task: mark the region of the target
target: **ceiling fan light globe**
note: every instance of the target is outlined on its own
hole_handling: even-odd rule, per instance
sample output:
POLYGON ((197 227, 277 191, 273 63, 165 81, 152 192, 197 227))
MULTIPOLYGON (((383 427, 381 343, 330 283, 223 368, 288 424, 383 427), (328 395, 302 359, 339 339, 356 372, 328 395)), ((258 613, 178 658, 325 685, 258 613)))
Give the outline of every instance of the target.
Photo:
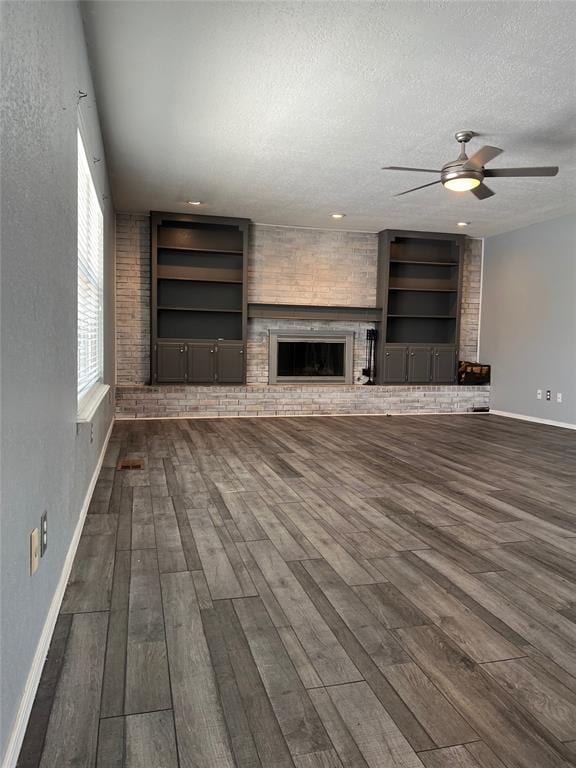
POLYGON ((481 182, 480 179, 472 177, 462 177, 458 178, 447 179, 443 181, 443 185, 448 189, 452 191, 461 192, 469 191, 479 186, 481 182))

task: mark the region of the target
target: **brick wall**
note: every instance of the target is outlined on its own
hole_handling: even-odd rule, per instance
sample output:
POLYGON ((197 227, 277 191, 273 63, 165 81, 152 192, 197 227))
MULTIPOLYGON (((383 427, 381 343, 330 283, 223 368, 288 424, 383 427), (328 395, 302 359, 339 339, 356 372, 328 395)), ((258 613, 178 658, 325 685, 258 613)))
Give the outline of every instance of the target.
POLYGON ((463 263, 463 280, 461 304, 460 351, 460 360, 477 361, 480 303, 480 294, 482 263, 482 241, 475 239, 466 240, 463 263))
MULTIPOLYGON (((377 235, 368 233, 343 232, 262 225, 257 224, 252 227, 248 272, 248 298, 249 302, 347 306, 376 306, 377 235)), ((118 214, 116 224, 116 346, 117 350, 116 379, 118 384, 143 384, 149 381, 150 286, 149 217, 142 214, 118 214)), ((469 360, 476 360, 480 298, 481 241, 467 241, 464 259, 460 357, 469 360)), ((306 328, 312 326, 303 321, 267 321, 260 319, 250 321, 247 348, 248 384, 261 384, 267 381, 268 358, 266 328, 306 328)), ((363 365, 365 331, 368 323, 330 323, 314 321, 314 328, 355 330, 354 376, 356 380, 363 365)))
POLYGON ((116 223, 116 384, 139 384, 149 382, 150 370, 150 224, 148 216, 135 214, 117 214, 116 223))

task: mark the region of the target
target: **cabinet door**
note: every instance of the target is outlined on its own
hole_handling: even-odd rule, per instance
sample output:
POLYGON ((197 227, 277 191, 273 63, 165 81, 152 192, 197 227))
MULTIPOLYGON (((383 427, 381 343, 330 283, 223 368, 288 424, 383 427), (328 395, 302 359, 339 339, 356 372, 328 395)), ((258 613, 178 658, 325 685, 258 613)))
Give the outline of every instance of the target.
POLYGON ((456 374, 456 349, 453 347, 438 347, 434 349, 433 358, 433 381, 436 383, 454 383, 456 374))
POLYGON ((412 346, 409 348, 408 363, 408 380, 412 383, 429 383, 431 380, 431 374, 432 350, 430 346, 412 346))
POLYGON ((383 378, 385 383, 403 383, 406 381, 407 367, 407 347, 402 346, 398 347, 386 347, 384 352, 383 363, 383 378))
POLYGON ((215 364, 214 362, 216 353, 215 342, 195 342, 193 343, 188 343, 187 370, 187 379, 188 383, 214 383, 215 364))
POLYGON ((217 383, 230 384, 243 383, 244 379, 244 348, 242 344, 237 344, 218 342, 217 349, 217 383))
POLYGON ((184 383, 186 371, 186 348, 184 344, 165 342, 158 342, 157 347, 157 381, 161 383, 184 383))

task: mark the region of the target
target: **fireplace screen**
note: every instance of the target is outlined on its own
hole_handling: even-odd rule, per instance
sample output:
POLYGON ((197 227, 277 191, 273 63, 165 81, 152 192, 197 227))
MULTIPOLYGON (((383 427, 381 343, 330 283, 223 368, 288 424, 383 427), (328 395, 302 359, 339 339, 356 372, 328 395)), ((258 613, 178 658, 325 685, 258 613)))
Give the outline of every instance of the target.
POLYGON ((353 333, 347 332, 340 333, 286 332, 270 331, 269 378, 270 383, 317 381, 347 383, 352 383, 352 373, 353 333))
POLYGON ((302 341, 279 341, 277 356, 277 377, 344 377, 345 342, 337 341, 333 342, 300 340, 302 341))

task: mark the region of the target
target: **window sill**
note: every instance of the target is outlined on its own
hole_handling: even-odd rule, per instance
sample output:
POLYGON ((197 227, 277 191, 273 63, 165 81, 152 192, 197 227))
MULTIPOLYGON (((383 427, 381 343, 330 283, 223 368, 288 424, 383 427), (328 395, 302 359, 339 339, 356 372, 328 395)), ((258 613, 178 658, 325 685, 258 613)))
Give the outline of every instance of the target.
POLYGON ((100 383, 96 385, 87 393, 83 396, 78 405, 77 423, 86 423, 92 420, 99 406, 110 390, 110 385, 100 383))

